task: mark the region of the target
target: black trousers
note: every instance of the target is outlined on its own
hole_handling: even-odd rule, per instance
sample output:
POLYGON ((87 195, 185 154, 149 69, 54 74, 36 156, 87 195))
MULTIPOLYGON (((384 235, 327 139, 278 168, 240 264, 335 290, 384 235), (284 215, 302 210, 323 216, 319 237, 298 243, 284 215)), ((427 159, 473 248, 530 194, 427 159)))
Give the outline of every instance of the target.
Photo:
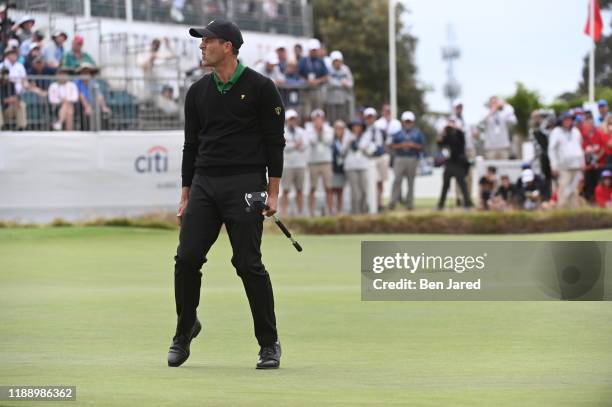
POLYGON ((200 269, 205 262, 207 253, 218 237, 222 223, 226 226, 233 252, 231 262, 243 283, 253 317, 255 335, 261 347, 271 345, 277 340, 277 336, 272 285, 267 271, 262 263, 260 249, 264 218, 260 211, 246 211, 245 193, 263 191, 267 190, 266 174, 251 173, 227 176, 210 176, 195 174, 191 188, 188 204, 183 216, 180 232, 179 244, 175 258, 175 270, 174 274, 176 310, 178 318, 176 334, 189 333, 195 321, 197 308, 199 304, 202 273, 200 269))
POLYGON ((462 163, 449 162, 446 163, 443 175, 443 185, 438 205, 438 208, 442 209, 444 207, 448 190, 450 186, 450 180, 454 177, 457 181, 463 196, 464 207, 468 208, 473 206, 471 199, 468 192, 465 178, 467 173, 467 167, 462 163))

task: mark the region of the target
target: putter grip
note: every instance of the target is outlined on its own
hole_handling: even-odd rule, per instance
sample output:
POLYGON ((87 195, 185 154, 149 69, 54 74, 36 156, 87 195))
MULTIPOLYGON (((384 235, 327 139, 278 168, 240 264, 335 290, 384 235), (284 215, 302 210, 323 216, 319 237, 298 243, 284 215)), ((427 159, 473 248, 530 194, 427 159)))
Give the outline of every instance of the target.
POLYGON ((293 246, 295 247, 298 252, 302 252, 303 249, 302 248, 300 244, 296 241, 294 243, 293 241, 293 246))
POLYGON ((291 234, 289 231, 281 221, 277 218, 275 218, 275 222, 285 235, 286 237, 291 238, 291 234))

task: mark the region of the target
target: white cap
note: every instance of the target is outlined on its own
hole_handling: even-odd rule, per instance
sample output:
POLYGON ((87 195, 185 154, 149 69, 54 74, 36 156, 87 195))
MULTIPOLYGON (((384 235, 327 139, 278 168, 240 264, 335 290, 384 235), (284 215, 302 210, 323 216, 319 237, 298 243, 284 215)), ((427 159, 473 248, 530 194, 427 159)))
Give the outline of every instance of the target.
POLYGON ((307 44, 306 48, 310 51, 310 50, 317 49, 317 50, 321 48, 321 44, 319 40, 314 38, 308 41, 307 44))
POLYGON ((330 57, 330 58, 332 61, 337 60, 343 60, 343 55, 340 51, 336 50, 335 50, 331 52, 330 57))
POLYGON ((298 117, 298 115, 297 111, 293 110, 294 109, 290 109, 286 111, 285 118, 287 120, 298 117))
POLYGON ((275 50, 282 49, 287 49, 287 47, 284 41, 278 41, 275 45, 275 50))
POLYGON ((521 176, 521 180, 523 184, 528 183, 534 181, 535 177, 534 171, 530 169, 526 169, 522 171, 521 176))
POLYGON ((19 19, 17 23, 18 27, 19 26, 24 23, 30 21, 35 22, 35 19, 30 15, 25 15, 19 19))
POLYGON ((402 122, 406 121, 410 121, 414 122, 415 120, 415 115, 413 112, 409 111, 404 111, 401 116, 401 120, 402 122))
POLYGON ((265 62, 268 64, 275 65, 277 65, 279 62, 277 54, 275 52, 271 52, 267 54, 265 58, 265 62))
POLYGON ((463 101, 461 100, 457 100, 453 102, 453 108, 455 108, 459 106, 463 106, 463 101))
POLYGON ((34 42, 30 44, 28 52, 29 51, 31 51, 36 48, 40 48, 40 45, 37 43, 34 42))
POLYGON ((371 116, 377 116, 377 112, 374 108, 370 107, 369 107, 364 110, 363 115, 364 117, 371 116))
POLYGON ((325 112, 321 109, 314 109, 311 114, 311 118, 313 119, 317 117, 325 117, 325 112))

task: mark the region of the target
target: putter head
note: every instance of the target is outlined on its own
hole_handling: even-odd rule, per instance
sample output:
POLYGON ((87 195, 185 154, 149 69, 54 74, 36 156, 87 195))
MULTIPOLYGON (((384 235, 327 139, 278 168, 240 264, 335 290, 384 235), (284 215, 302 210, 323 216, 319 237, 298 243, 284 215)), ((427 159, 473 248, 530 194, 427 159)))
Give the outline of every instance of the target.
POLYGON ((266 203, 268 195, 266 191, 258 191, 256 192, 251 192, 245 193, 245 200, 247 204, 246 211, 249 212, 253 210, 263 211, 266 207, 266 203))

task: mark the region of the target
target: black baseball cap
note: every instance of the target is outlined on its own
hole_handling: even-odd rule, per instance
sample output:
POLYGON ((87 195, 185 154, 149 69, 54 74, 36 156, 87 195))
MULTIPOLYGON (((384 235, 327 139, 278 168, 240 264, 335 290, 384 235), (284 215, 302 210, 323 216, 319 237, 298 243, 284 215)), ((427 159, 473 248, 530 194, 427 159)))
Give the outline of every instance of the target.
POLYGON ((191 36, 199 38, 218 38, 231 42, 235 49, 239 49, 244 42, 239 28, 234 22, 219 19, 210 21, 204 28, 190 28, 189 32, 191 36))

